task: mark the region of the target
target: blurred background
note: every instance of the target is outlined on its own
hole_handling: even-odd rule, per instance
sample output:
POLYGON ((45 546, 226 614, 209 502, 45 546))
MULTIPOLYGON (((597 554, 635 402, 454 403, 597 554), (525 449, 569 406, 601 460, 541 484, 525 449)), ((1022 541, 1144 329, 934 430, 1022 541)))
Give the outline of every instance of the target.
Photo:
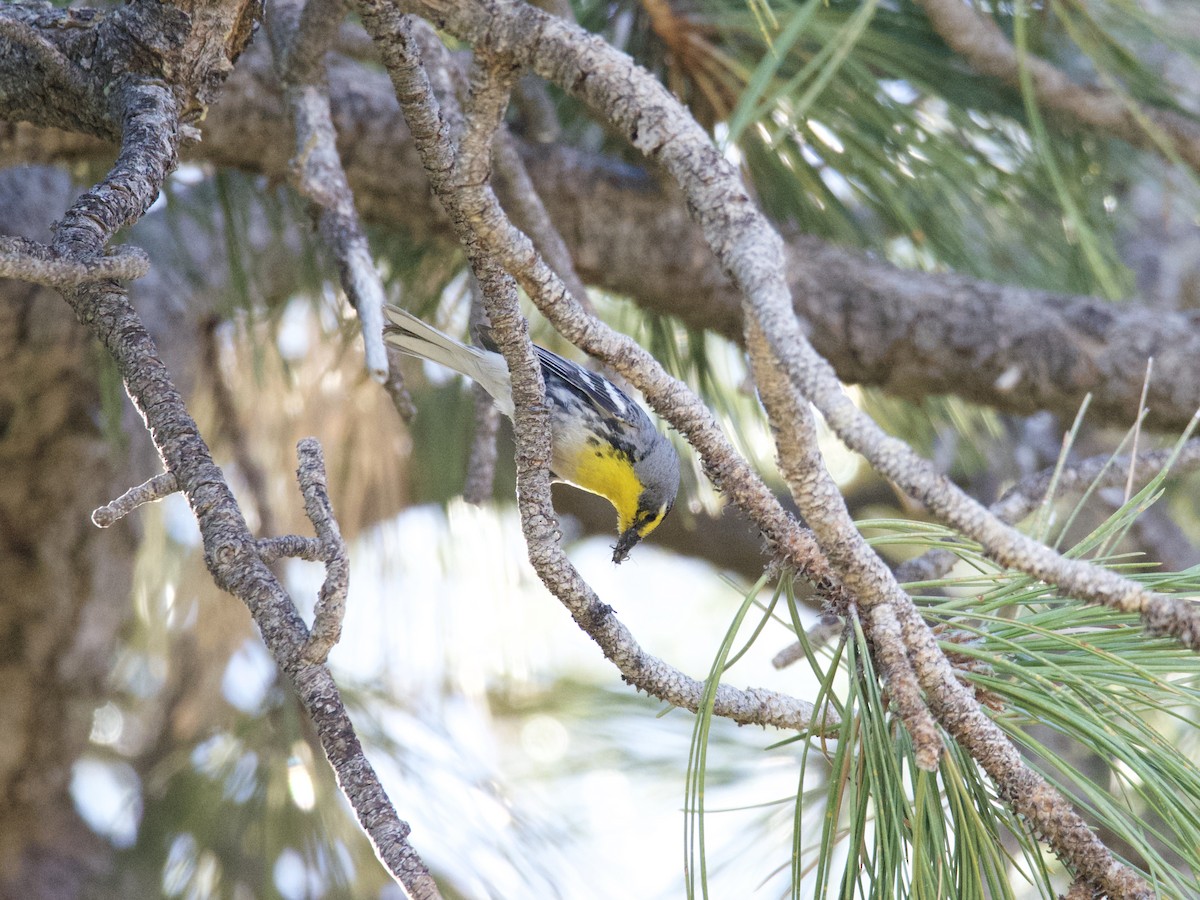
MULTIPOLYGON (((783 671, 770 662, 821 614, 803 586, 764 579, 759 536, 712 491, 683 442, 684 482, 673 517, 620 568, 610 564, 616 517, 605 502, 558 485, 554 493, 570 558, 646 649, 698 679, 738 658, 721 680, 812 698, 831 689, 863 716, 859 742, 811 740, 675 711, 629 688, 537 580, 524 557, 506 422, 491 501, 475 507, 461 500, 475 418, 471 386, 430 364, 403 362, 410 412, 364 377, 356 322, 300 200, 282 185, 290 143, 261 34, 203 127, 205 135, 128 241, 149 250, 155 269, 130 289, 257 534, 310 533, 294 478, 296 440, 313 434, 324 446, 334 507, 352 551, 346 633, 329 661, 373 765, 447 897, 910 896, 930 859, 946 859, 937 896, 1047 896, 1070 881, 1001 807, 970 762, 954 756, 936 789, 912 772, 906 735, 888 716, 854 629, 783 671), (937 843, 917 847, 911 822, 895 842, 875 817, 890 801, 914 806, 937 843), (975 848, 973 827, 1003 850, 975 848)), ((187 504, 176 495, 103 532, 88 524, 90 510, 161 469, 112 368, 55 294, 0 280, 0 534, 5 683, 0 851, 14 861, 8 895, 127 897, 398 897, 340 795, 303 713, 275 672, 245 609, 211 585, 187 504)), ((1200 306, 1200 192, 1191 168, 1043 113, 1029 93, 974 73, 935 35, 920 8, 902 0, 617 0, 564 10, 648 66, 689 105, 787 238, 817 237, 901 266, 1187 313, 1200 306)), ((1061 783, 1122 857, 1153 872, 1163 896, 1200 896, 1198 662, 1113 614, 1064 605, 1051 591, 989 566, 970 545, 956 544, 963 561, 947 578, 914 588, 933 621, 969 630, 950 637, 995 668, 962 667, 1031 760, 1061 783)), ((1188 0, 1050 0, 988 6, 1008 38, 1078 78, 1196 119, 1200 13, 1188 0)), ((1131 425, 1009 414, 930 391, 920 400, 850 386, 855 401, 985 503, 1022 477, 1054 465, 1071 430, 1071 459, 1117 451, 1131 425)), ((1110 491, 1048 503, 1027 527, 1071 552, 1107 561, 1166 590, 1198 590, 1196 479, 1182 474, 1132 498, 1110 491)), ((781 495, 772 443, 737 344, 638 297, 636 273, 609 273, 605 256, 578 256, 598 314, 640 342, 703 395, 734 442, 781 495)), ((472 295, 463 260, 411 170, 376 170, 377 186, 356 182, 389 299, 463 337, 472 295)), ((36 238, 111 161, 98 147, 34 133, 1 140, 0 229, 36 238)), ((569 98, 530 82, 509 117, 530 158, 567 147, 624 192, 671 196, 654 173, 569 98)), ((947 535, 824 432, 821 445, 854 515, 892 563, 917 555, 947 535)), ((330 64, 345 140, 358 103, 368 110, 386 80, 350 23, 330 64)), ((318 565, 286 560, 278 568, 307 619, 323 575, 318 565)), ((534 340, 581 359, 534 315, 534 340)), ((1173 446, 1179 432, 1140 435, 1141 448, 1173 446)), ((597 207, 593 226, 601 239, 614 220, 597 207)), ((378 142, 408 140, 381 127, 378 142)))

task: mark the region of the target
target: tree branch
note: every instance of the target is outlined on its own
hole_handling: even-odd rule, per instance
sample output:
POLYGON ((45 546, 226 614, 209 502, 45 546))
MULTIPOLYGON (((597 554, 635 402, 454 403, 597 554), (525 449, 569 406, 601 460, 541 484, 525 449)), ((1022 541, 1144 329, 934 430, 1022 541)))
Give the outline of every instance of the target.
POLYGON ((498 134, 493 149, 500 190, 512 212, 515 223, 528 235, 543 257, 559 276, 572 297, 586 310, 592 312, 586 289, 563 237, 555 226, 521 156, 518 144, 505 127, 498 134))
POLYGON ((142 505, 160 500, 180 490, 175 476, 170 473, 162 473, 129 490, 113 501, 96 509, 91 516, 93 523, 100 528, 107 528, 142 505))
POLYGON ((1023 65, 1028 69, 1039 104, 1060 114, 1056 119, 1059 123, 1070 122, 1114 136, 1138 148, 1155 152, 1167 159, 1177 156, 1195 171, 1200 172, 1200 123, 1178 112, 1141 106, 1132 98, 1112 90, 1076 84, 1064 73, 1046 61, 1028 54, 1020 55, 992 18, 957 0, 915 0, 925 11, 937 34, 976 71, 1016 88, 1020 88, 1020 70, 1023 65))
MULTIPOLYGON (((723 434, 707 407, 684 383, 668 375, 654 356, 589 313, 573 300, 559 276, 544 262, 528 238, 513 227, 488 184, 476 186, 470 199, 470 216, 463 212, 458 226, 465 246, 482 243, 518 281, 559 333, 586 352, 602 360, 639 389, 658 414, 676 427, 698 453, 712 483, 755 522, 776 557, 799 572, 825 593, 835 594, 840 590, 810 531, 799 526, 723 434)), ((441 173, 440 163, 426 161, 427 172, 441 173)), ((372 7, 382 10, 386 4, 375 0, 372 7)), ((434 174, 435 190, 441 174, 434 174)), ((446 68, 435 62, 434 70, 446 68)))
MULTIPOLYGON (((606 44, 523 5, 502 2, 456 3, 451 0, 432 0, 417 5, 455 35, 495 53, 511 54, 566 90, 579 96, 645 153, 658 159, 686 191, 689 205, 719 260, 743 293, 747 316, 753 316, 752 334, 762 334, 764 365, 755 365, 761 388, 767 375, 781 385, 783 375, 816 404, 845 442, 863 451, 878 469, 904 485, 923 484, 929 467, 900 442, 886 437, 845 399, 830 367, 816 355, 797 327, 783 274, 781 242, 742 190, 735 174, 684 110, 661 87, 606 44)), ((846 574, 868 590, 882 588, 889 601, 879 609, 901 613, 909 655, 940 719, 985 767, 1009 802, 1038 816, 1039 835, 1097 885, 1127 895, 1149 895, 1148 887, 1129 869, 1103 863, 1112 857, 1060 796, 1022 765, 1019 754, 955 678, 924 622, 878 558, 868 553, 852 555, 846 574)), ((1106 599, 1096 582, 1118 585, 1125 592, 1146 596, 1144 607, 1170 605, 1174 633, 1187 645, 1200 641, 1200 628, 1189 619, 1195 613, 1168 598, 1149 598, 1141 587, 1103 570, 1083 565, 1079 573, 1050 551, 1000 525, 1007 541, 1027 542, 1029 555, 1042 551, 1058 563, 1054 572, 1091 599, 1106 599)), ((976 524, 958 512, 972 503, 953 488, 938 484, 955 502, 939 511, 960 527, 976 524)), ((802 413, 794 410, 782 420, 795 427, 802 422, 802 413)), ((831 519, 826 537, 838 537, 831 519)), ((791 398, 791 390, 780 388, 778 397, 791 398)), ((995 543, 990 549, 999 554, 1006 548, 995 543)))
POLYGON ((980 543, 994 561, 1060 585, 1070 595, 1140 615, 1150 632, 1170 634, 1191 649, 1200 649, 1200 604, 1155 593, 1115 573, 1081 561, 1067 559, 997 520, 900 441, 887 435, 849 400, 830 365, 817 354, 798 326, 784 273, 782 242, 742 189, 737 174, 675 100, 654 81, 634 76, 632 63, 602 42, 538 11, 498 2, 456 3, 451 0, 430 0, 414 4, 448 26, 458 37, 521 57, 542 75, 583 100, 621 130, 634 146, 660 161, 685 190, 692 211, 719 260, 741 290, 772 350, 792 381, 821 412, 836 434, 852 449, 863 454, 874 467, 941 518, 980 543))
POLYGON ((1024 762, 1018 750, 983 710, 973 692, 961 683, 913 602, 884 563, 860 535, 820 457, 807 404, 800 401, 757 322, 748 331, 751 360, 760 395, 773 423, 781 466, 799 508, 853 592, 871 604, 864 609, 863 625, 894 694, 898 710, 912 735, 918 766, 935 770, 940 743, 929 712, 980 765, 996 785, 1001 798, 1032 824, 1034 832, 1074 871, 1093 884, 1122 896, 1149 894, 1149 888, 1133 870, 1119 863, 1063 796, 1024 762), (915 684, 918 677, 931 706, 927 707, 915 684))
POLYGON ((850 516, 840 492, 827 471, 817 445, 815 426, 808 404, 799 399, 778 366, 756 322, 748 328, 747 336, 752 372, 774 433, 780 469, 803 516, 848 589, 856 596, 856 604, 845 610, 836 610, 840 615, 860 616, 877 663, 893 695, 896 710, 912 737, 917 765, 925 771, 936 771, 943 745, 935 723, 922 697, 906 648, 896 610, 908 601, 881 559, 868 547, 850 516))
POLYGON ((313 624, 301 654, 304 661, 310 664, 324 664, 330 651, 340 638, 349 583, 349 565, 348 554, 330 502, 323 454, 319 443, 313 437, 300 440, 298 447, 299 466, 297 476, 303 495, 306 514, 312 523, 320 546, 320 555, 326 569, 326 575, 318 594, 313 624))
MULTIPOLYGON (((513 316, 514 288, 484 249, 477 204, 470 207, 476 216, 469 219, 463 201, 466 179, 457 171, 447 118, 440 114, 422 63, 412 20, 380 0, 359 0, 357 7, 364 24, 375 39, 437 195, 445 205, 481 283, 500 347, 512 367, 518 415, 515 431, 525 437, 518 449, 518 494, 531 562, 545 585, 564 603, 577 623, 590 635, 630 684, 674 705, 696 712, 704 698, 704 685, 642 650, 628 630, 583 581, 560 549, 556 522, 548 496, 549 429, 543 402, 539 370, 535 365, 522 318, 513 316)), ((719 684, 714 713, 744 724, 768 724, 787 729, 824 731, 835 726, 838 717, 832 709, 816 710, 811 703, 759 688, 743 691, 719 684)), ((482 121, 497 121, 494 111, 482 121)))
MULTIPOLYGON (((1147 428, 1180 431, 1191 418, 1200 389, 1200 319, 1191 314, 991 283, 961 276, 906 271, 859 252, 794 233, 785 245, 787 275, 795 311, 809 329, 814 347, 834 365, 842 381, 879 387, 896 396, 913 399, 948 393, 1019 415, 1044 409, 1071 418, 1086 394, 1093 394, 1091 413, 1096 422, 1126 426, 1138 416, 1144 360, 1152 354, 1173 378, 1154 381, 1147 397, 1147 428)), ((742 319, 739 297, 709 252, 701 231, 688 216, 681 198, 645 172, 607 156, 554 145, 519 144, 524 161, 585 282, 631 297, 651 311, 678 316, 686 324, 741 341, 742 319)), ((421 238, 446 236, 447 220, 428 202, 428 185, 384 74, 334 60, 329 71, 329 86, 347 178, 364 217, 404 228, 421 238)), ((269 60, 252 50, 239 62, 226 95, 205 121, 203 142, 189 149, 190 157, 286 179, 293 140, 269 60)), ((25 162, 95 160, 107 152, 104 143, 65 133, 0 122, 0 159, 25 162)))
POLYGON ((380 383, 389 383, 389 363, 382 336, 384 290, 359 221, 357 209, 338 154, 329 96, 325 84, 323 60, 346 9, 342 0, 273 0, 267 24, 277 69, 295 131, 296 156, 291 170, 297 191, 309 200, 322 238, 337 262, 342 287, 360 317, 368 373, 380 383))
POLYGON ((1011 486, 990 508, 994 515, 1006 522, 1017 523, 1033 512, 1043 502, 1052 485, 1059 495, 1079 494, 1086 490, 1094 490, 1123 485, 1128 481, 1134 490, 1139 490, 1171 463, 1171 472, 1177 476, 1193 472, 1200 468, 1200 439, 1193 439, 1184 443, 1178 450, 1166 449, 1142 452, 1133 457, 1102 454, 1065 466, 1060 472, 1050 467, 1011 486))
MULTIPOLYGON (((186 496, 203 534, 206 562, 217 584, 242 599, 250 609, 275 660, 295 686, 344 791, 385 864, 415 897, 437 897, 437 890, 425 866, 407 842, 408 826, 399 820, 362 751, 328 670, 304 658, 308 633, 291 600, 258 555, 239 508, 141 322, 119 285, 110 282, 66 288, 63 293, 81 323, 89 327, 115 360, 129 396, 144 419, 166 470, 186 496)), ((176 92, 165 87, 161 79, 128 73, 109 86, 109 101, 121 124, 122 145, 115 165, 103 181, 81 196, 58 223, 53 248, 55 255, 82 263, 99 258, 117 230, 137 219, 150 206, 176 159, 181 97, 198 96, 212 83, 211 72, 192 69, 203 53, 192 48, 196 55, 180 62, 195 79, 176 92)), ((241 21, 222 18, 217 4, 193 9, 190 21, 203 33, 190 32, 181 43, 186 50, 192 40, 210 52, 215 42, 221 53, 241 47, 224 31, 214 43, 201 26, 241 21)), ((157 12, 170 19, 181 11, 156 4, 132 4, 121 11, 150 27, 157 12)), ((152 32, 147 31, 129 61, 138 65, 152 32)))
MULTIPOLYGON (((992 514, 1008 524, 1017 524, 1044 503, 1052 486, 1059 497, 1077 495, 1120 485, 1130 479, 1135 489, 1140 489, 1173 459, 1172 471, 1175 476, 1187 475, 1200 467, 1200 440, 1194 439, 1180 447, 1178 453, 1172 450, 1147 451, 1132 458, 1101 454, 1063 468, 1051 467, 1027 477, 1007 490, 1002 497, 989 507, 992 514)), ((895 569, 895 580, 901 584, 934 580, 944 577, 960 559, 959 554, 948 548, 934 548, 899 565, 895 569)), ((776 668, 784 668, 803 658, 803 644, 796 642, 782 649, 772 661, 776 668)), ((827 627, 842 626, 836 620, 827 627)), ((1143 522, 1145 512, 1137 521, 1143 522)), ((809 635, 810 645, 815 640, 809 635)))
POLYGON ((1079 876, 1117 896, 1150 896, 1149 886, 1130 868, 1120 863, 1059 792, 1025 763, 1016 747, 984 711, 972 691, 962 684, 914 603, 858 531, 819 456, 810 413, 798 398, 759 327, 753 326, 748 335, 752 361, 761 396, 775 426, 781 466, 803 514, 857 596, 872 599, 862 622, 894 694, 899 712, 912 735, 918 766, 935 770, 940 741, 929 715, 931 709, 937 720, 989 775, 1003 800, 1030 823, 1037 838, 1045 842, 1079 876), (930 705, 925 706, 914 680, 918 678, 930 705))
POLYGON ((82 261, 59 257, 50 247, 23 238, 0 236, 0 277, 16 278, 43 285, 64 287, 102 280, 133 280, 144 276, 149 270, 149 259, 141 249, 130 246, 114 248, 113 252, 97 259, 82 261))

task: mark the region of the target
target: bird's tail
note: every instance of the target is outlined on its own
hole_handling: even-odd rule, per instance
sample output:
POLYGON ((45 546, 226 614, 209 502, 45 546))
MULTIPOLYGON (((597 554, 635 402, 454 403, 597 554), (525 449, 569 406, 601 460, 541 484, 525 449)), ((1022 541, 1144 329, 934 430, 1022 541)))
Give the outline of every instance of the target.
POLYGON ((500 354, 467 345, 431 326, 410 313, 392 305, 384 305, 384 312, 389 321, 384 327, 384 339, 390 345, 407 354, 432 361, 452 369, 476 381, 495 399, 502 410, 512 409, 511 389, 507 367, 500 354))

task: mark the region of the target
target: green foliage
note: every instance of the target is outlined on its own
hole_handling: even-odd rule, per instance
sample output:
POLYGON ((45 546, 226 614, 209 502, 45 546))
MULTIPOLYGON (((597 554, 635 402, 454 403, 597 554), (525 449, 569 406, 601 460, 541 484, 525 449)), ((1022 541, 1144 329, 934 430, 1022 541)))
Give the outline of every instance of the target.
MULTIPOLYGON (((1073 601, 1026 575, 997 571, 972 544, 953 539, 941 526, 899 521, 862 522, 876 547, 900 541, 916 548, 951 547, 969 573, 907 586, 958 672, 999 727, 1022 749, 1026 762, 1064 793, 1122 860, 1141 870, 1161 896, 1185 898, 1200 892, 1200 718, 1200 658, 1173 640, 1147 635, 1136 616, 1073 601)), ((792 826, 791 889, 795 897, 984 897, 1053 896, 1064 887, 1064 874, 1023 824, 999 801, 986 774, 950 737, 937 775, 917 771, 908 731, 889 709, 860 624, 852 617, 839 643, 819 648, 810 647, 794 598, 789 596, 790 624, 818 686, 816 703, 830 702, 843 719, 836 734, 800 736, 799 783, 792 826), (823 772, 824 786, 814 790, 808 777, 811 766, 823 772)), ((1068 552, 1118 568, 1158 592, 1200 596, 1200 571, 1156 573, 1134 558, 1099 556, 1162 491, 1156 479, 1068 552)), ((703 836, 704 743, 709 725, 701 716, 694 741, 686 835, 703 836)), ((748 609, 742 605, 717 656, 709 684, 730 677, 726 658, 748 609)), ((700 842, 689 858, 689 873, 706 871, 700 842)), ((762 588, 761 583, 747 594, 748 605, 762 588)), ((763 614, 770 616, 779 592, 763 614)))
MULTIPOLYGON (((1129 167, 1137 158, 1118 142, 1050 127, 1024 81, 1018 90, 972 72, 932 31, 921 9, 904 0, 798 0, 771 5, 771 16, 744 0, 698 0, 657 19, 637 3, 581 4, 580 21, 622 45, 682 96, 746 170, 765 209, 783 225, 882 250, 901 264, 951 268, 977 276, 1063 290, 1125 296, 1133 281, 1119 259, 1112 238, 1129 167)), ((1139 103, 1179 111, 1159 73, 1143 60, 1166 41, 1175 52, 1198 58, 1197 47, 1131 2, 1055 2, 1035 15, 1022 3, 997 7, 997 21, 1021 51, 1035 52, 1139 103)))
POLYGON ((748 592, 720 646, 707 679, 701 707, 696 713, 691 752, 688 762, 685 831, 685 873, 688 898, 695 897, 697 883, 707 897, 707 854, 705 844, 705 784, 708 766, 708 750, 717 688, 724 673, 745 653, 758 637, 767 623, 780 595, 779 588, 755 629, 740 652, 733 653, 733 646, 745 618, 753 607, 758 593, 769 579, 765 576, 748 592))

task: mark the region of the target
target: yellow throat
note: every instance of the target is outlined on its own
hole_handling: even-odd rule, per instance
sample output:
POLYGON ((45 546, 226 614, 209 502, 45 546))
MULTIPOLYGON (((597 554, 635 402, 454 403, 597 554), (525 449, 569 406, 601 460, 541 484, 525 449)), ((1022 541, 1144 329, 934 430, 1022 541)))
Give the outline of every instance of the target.
MULTIPOLYGON (((643 487, 629 457, 616 448, 588 446, 577 458, 572 471, 558 473, 561 477, 580 488, 608 499, 618 512, 618 531, 624 533, 633 523, 638 511, 638 503, 643 487)), ((648 533, 658 522, 654 521, 643 533, 648 533)))

